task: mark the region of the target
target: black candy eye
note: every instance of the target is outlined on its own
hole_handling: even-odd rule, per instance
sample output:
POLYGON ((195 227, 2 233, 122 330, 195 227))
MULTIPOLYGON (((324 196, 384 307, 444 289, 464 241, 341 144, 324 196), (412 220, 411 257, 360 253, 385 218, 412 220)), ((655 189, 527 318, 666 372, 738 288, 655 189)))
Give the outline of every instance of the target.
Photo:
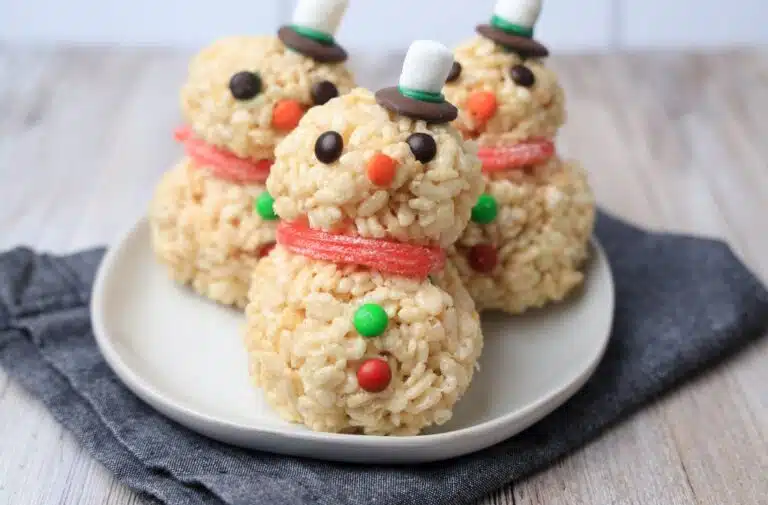
POLYGON ((335 161, 340 157, 343 150, 343 138, 338 132, 332 131, 327 131, 319 136, 315 144, 315 154, 317 159, 322 163, 329 164, 335 161))
POLYGON ((462 71, 462 67, 460 63, 456 61, 454 61, 451 68, 450 72, 445 82, 452 82, 458 79, 462 71))
POLYGON ((406 141, 415 157, 419 161, 423 163, 427 163, 436 157, 437 147, 436 142, 432 136, 424 133, 415 133, 410 135, 406 141))
POLYGON ((535 77, 533 73, 527 66, 521 64, 513 66, 510 70, 510 75, 513 81, 517 84, 524 87, 528 88, 532 87, 535 83, 535 77))
POLYGON ((229 88, 234 98, 238 100, 248 100, 253 98, 261 92, 262 88, 262 81, 258 74, 250 71, 242 71, 233 75, 229 82, 229 88))
POLYGON ((326 81, 321 81, 314 84, 311 89, 311 95, 314 105, 323 105, 333 98, 339 96, 339 92, 336 86, 332 82, 325 80, 326 81))

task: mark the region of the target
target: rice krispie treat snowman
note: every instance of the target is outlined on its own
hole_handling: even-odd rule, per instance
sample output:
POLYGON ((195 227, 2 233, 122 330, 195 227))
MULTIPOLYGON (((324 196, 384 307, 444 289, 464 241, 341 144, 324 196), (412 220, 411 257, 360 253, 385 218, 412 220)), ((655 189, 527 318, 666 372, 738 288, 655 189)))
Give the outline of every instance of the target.
POLYGON ((433 41, 413 42, 405 59, 399 85, 373 93, 359 88, 308 112, 300 124, 279 146, 267 185, 280 219, 276 248, 256 267, 248 307, 246 340, 254 382, 262 388, 267 400, 283 418, 318 431, 389 435, 415 435, 428 426, 447 422, 454 406, 469 386, 483 343, 477 311, 454 268, 445 262, 444 248, 455 242, 469 220, 472 207, 483 188, 479 159, 450 123, 458 113, 440 92, 453 60, 449 49, 433 41))
POLYGON ((541 10, 541 0, 498 0, 490 24, 477 26, 479 36, 455 50, 455 62, 445 88, 446 97, 461 109, 455 124, 467 139, 476 140, 488 185, 473 210, 471 223, 450 253, 479 309, 500 309, 513 314, 562 299, 583 281, 583 274, 580 269, 586 257, 595 217, 594 200, 585 172, 576 162, 563 160, 556 155, 554 136, 566 120, 564 93, 554 72, 543 64, 550 51, 533 37, 535 25, 541 10))
POLYGON ((301 0, 296 7, 292 25, 280 28, 277 36, 239 36, 222 39, 201 51, 190 63, 187 81, 181 92, 181 106, 187 125, 176 132, 176 137, 184 146, 186 156, 164 176, 156 189, 150 208, 152 243, 158 260, 166 265, 173 279, 220 303, 245 307, 252 269, 275 242, 276 217, 271 211, 264 185, 273 161, 275 147, 297 124, 306 111, 352 89, 353 77, 343 64, 348 54, 334 40, 333 35, 347 6, 346 0, 301 0))

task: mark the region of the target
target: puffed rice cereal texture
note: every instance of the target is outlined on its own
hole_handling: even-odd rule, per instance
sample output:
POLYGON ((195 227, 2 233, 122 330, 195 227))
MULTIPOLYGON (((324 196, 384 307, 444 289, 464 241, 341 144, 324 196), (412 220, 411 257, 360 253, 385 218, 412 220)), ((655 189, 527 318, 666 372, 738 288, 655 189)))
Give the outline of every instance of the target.
POLYGON ((382 435, 415 435, 428 426, 443 424, 451 418, 453 407, 469 387, 483 343, 478 316, 473 302, 452 266, 424 281, 398 277, 306 258, 292 253, 278 245, 256 268, 246 311, 247 329, 245 336, 253 382, 261 388, 269 404, 287 421, 301 423, 314 431, 382 435), (378 303, 389 315, 389 324, 384 334, 373 338, 363 338, 353 327, 354 311, 364 303, 378 303), (377 393, 366 392, 357 385, 356 369, 367 358, 386 359, 392 372, 392 380, 384 391, 377 393))
MULTIPOLYGON (((287 49, 276 37, 258 36, 241 36, 221 39, 201 51, 190 63, 187 80, 181 91, 181 104, 183 115, 197 137, 212 145, 241 157, 257 160, 273 158, 275 145, 288 133, 271 128, 272 109, 279 100, 292 98, 308 108, 312 105, 311 88, 314 83, 327 80, 335 84, 341 94, 353 87, 353 77, 342 64, 320 64, 311 59, 287 49), (262 83, 261 93, 249 100, 235 100, 229 88, 229 81, 234 74, 245 70, 258 73, 262 83)), ((220 303, 242 307, 246 304, 250 275, 264 247, 275 242, 275 221, 264 221, 253 210, 254 199, 266 189, 262 183, 241 185, 216 179, 209 167, 198 165, 186 158, 161 179, 150 206, 150 221, 154 250, 159 261, 166 265, 172 277, 181 284, 189 284, 198 292, 220 303)))
POLYGON ((190 63, 187 81, 181 92, 181 107, 184 117, 195 133, 209 144, 226 149, 241 157, 257 159, 272 159, 275 146, 288 132, 272 128, 272 114, 274 106, 282 99, 296 100, 308 109, 313 106, 311 91, 313 84, 327 80, 334 84, 342 95, 354 86, 353 76, 343 63, 324 64, 289 49, 275 36, 235 36, 219 40, 201 51, 190 63), (228 88, 231 77, 241 71, 257 72, 262 82, 262 91, 251 100, 236 100, 228 88))
POLYGON ((419 244, 436 244, 447 246, 456 240, 468 222, 472 208, 484 185, 475 144, 463 140, 459 132, 449 124, 429 124, 397 115, 377 104, 374 95, 368 90, 357 88, 348 93, 308 112, 299 125, 276 149, 276 160, 267 183, 268 190, 275 199, 275 209, 281 219, 292 220, 306 216, 310 227, 328 230, 351 228, 350 233, 365 237, 395 240, 419 244), (367 178, 366 163, 378 152, 395 159, 397 166, 394 179, 388 187, 377 186, 367 178), (337 160, 327 164, 319 162, 315 154, 315 144, 319 136, 328 131, 336 131, 343 139, 343 151, 337 160), (429 134, 438 147, 434 159, 426 163, 418 162, 406 141, 410 135, 418 132, 429 134))
POLYGON ((556 157, 528 171, 518 170, 492 174, 486 192, 494 197, 498 205, 498 216, 489 224, 471 223, 455 246, 449 250, 449 258, 455 263, 479 310, 498 309, 515 314, 553 302, 562 300, 583 281, 584 275, 580 269, 589 253, 589 242, 595 222, 595 204, 586 173, 580 165, 572 161, 565 162, 556 157), (467 258, 468 251, 477 244, 490 244, 496 247, 499 262, 489 275, 474 271, 467 258))
POLYGON ((165 174, 159 183, 150 206, 150 222, 152 242, 156 256, 167 268, 171 277, 180 284, 189 284, 199 293, 220 303, 245 308, 251 275, 264 248, 275 242, 275 225, 264 221, 253 210, 253 199, 265 190, 263 185, 237 185, 215 178, 207 169, 196 166, 186 157, 176 167, 165 174))
POLYGON ((523 59, 515 53, 506 50, 489 39, 478 36, 459 46, 453 54, 463 68, 457 80, 445 84, 444 93, 448 100, 459 108, 460 113, 454 123, 466 138, 474 139, 482 146, 508 145, 536 137, 553 138, 566 120, 565 100, 564 93, 553 70, 545 66, 541 59, 523 59), (477 120, 466 106, 470 95, 477 91, 491 92, 495 95, 498 107, 494 115, 486 121, 477 120), (511 76, 511 68, 516 65, 524 65, 533 72, 535 83, 529 88, 516 84, 511 76))

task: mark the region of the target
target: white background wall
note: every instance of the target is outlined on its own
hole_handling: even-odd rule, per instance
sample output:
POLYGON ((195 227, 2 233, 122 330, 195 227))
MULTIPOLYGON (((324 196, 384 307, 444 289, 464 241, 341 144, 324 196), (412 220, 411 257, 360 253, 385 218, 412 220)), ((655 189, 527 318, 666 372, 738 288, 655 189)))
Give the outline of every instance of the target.
MULTIPOLYGON (((73 42, 102 44, 198 46, 224 34, 237 33, 269 33, 289 17, 293 2, 286 0, 0 0, 0 41, 43 43, 73 42)), ((768 0, 546 0, 537 35, 555 50, 606 49, 620 47, 676 47, 768 44, 768 0)), ((434 38, 451 45, 471 34, 475 25, 488 19, 493 0, 351 0, 351 5, 338 37, 349 48, 398 48, 406 46, 413 38, 434 38)))

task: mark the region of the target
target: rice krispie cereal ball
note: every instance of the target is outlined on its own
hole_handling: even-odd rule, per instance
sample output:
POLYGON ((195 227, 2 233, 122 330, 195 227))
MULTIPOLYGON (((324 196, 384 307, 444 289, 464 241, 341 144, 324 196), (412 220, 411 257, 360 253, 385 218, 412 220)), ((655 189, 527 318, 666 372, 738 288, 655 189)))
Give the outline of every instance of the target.
POLYGON ((190 158, 185 158, 162 177, 151 204, 150 219, 153 246, 158 257, 166 265, 173 280, 183 285, 190 285, 195 291, 222 304, 244 307, 251 275, 259 259, 273 246, 275 239, 275 226, 252 212, 253 202, 263 191, 263 186, 258 184, 238 185, 215 177, 195 164, 190 158))
POLYGON ((267 183, 269 192, 275 199, 274 210, 283 219, 291 221, 306 216, 310 227, 330 231, 347 225, 362 237, 447 246, 455 242, 467 223, 474 202, 483 185, 479 162, 472 145, 466 144, 457 130, 447 123, 435 124, 397 114, 378 104, 374 94, 362 88, 356 88, 346 95, 308 112, 299 128, 277 147, 277 160, 267 183))
POLYGON ((453 267, 449 265, 430 279, 422 280, 308 258, 279 246, 256 267, 254 275, 270 281, 253 283, 247 312, 248 326, 246 339, 253 380, 263 391, 269 404, 287 421, 301 423, 316 431, 388 435, 416 435, 426 426, 443 424, 451 418, 453 408, 470 384, 482 346, 479 319, 473 303, 453 267))
POLYGON ((446 98, 459 107, 459 115, 455 125, 466 138, 475 140, 482 145, 509 145, 532 138, 545 137, 554 137, 566 119, 564 92, 554 71, 546 66, 541 58, 525 57, 504 48, 492 40, 478 36, 456 48, 454 53, 456 61, 445 89, 446 98))
POLYGON ((248 308, 246 340, 254 383, 261 387, 268 401, 285 420, 302 423, 316 431, 388 435, 415 435, 427 427, 450 420, 453 407, 469 387, 483 343, 478 314, 453 265, 445 264, 444 248, 456 240, 468 222, 473 204, 484 187, 478 158, 450 123, 457 111, 439 93, 452 62, 450 51, 433 41, 416 41, 411 47, 405 61, 399 87, 384 89, 375 94, 359 88, 310 112, 279 147, 268 185, 280 221, 275 249, 255 269, 248 308))
POLYGON ((181 107, 187 126, 178 131, 176 138, 185 145, 186 157, 160 181, 150 207, 150 221, 155 254, 178 283, 190 285, 201 294, 223 304, 245 307, 251 273, 258 259, 274 244, 276 216, 265 209, 265 184, 278 142, 294 129, 306 111, 353 88, 353 77, 343 64, 347 54, 332 38, 346 6, 346 0, 304 0, 299 3, 294 14, 294 24, 280 29, 277 36, 239 36, 222 39, 201 51, 190 63, 187 81, 181 90, 181 107))
POLYGON ((473 213, 472 221, 456 245, 450 249, 449 257, 456 266, 480 310, 497 309, 516 314, 521 313, 530 308, 541 307, 550 302, 561 300, 583 281, 582 266, 589 252, 589 242, 595 221, 595 202, 584 171, 577 163, 554 157, 524 170, 513 170, 492 174, 485 194, 480 197, 473 213))
POLYGON ((543 64, 549 53, 547 48, 532 38, 533 28, 541 10, 541 0, 498 0, 490 24, 477 26, 478 36, 459 46, 455 51, 455 62, 445 87, 446 98, 460 108, 459 116, 455 123, 465 136, 478 141, 480 145, 489 146, 509 145, 532 139, 554 137, 566 119, 564 92, 554 71, 543 64))
POLYGON ((477 141, 487 183, 486 193, 481 196, 473 210, 472 223, 451 253, 479 309, 500 309, 514 314, 562 299, 584 279, 580 267, 586 257, 595 215, 593 196, 584 171, 577 164, 557 159, 553 139, 566 118, 563 91, 554 72, 543 64, 549 50, 533 38, 534 26, 541 10, 541 0, 499 0, 496 5, 490 24, 478 26, 479 37, 460 47, 445 92, 462 110, 455 124, 467 138, 477 141))

